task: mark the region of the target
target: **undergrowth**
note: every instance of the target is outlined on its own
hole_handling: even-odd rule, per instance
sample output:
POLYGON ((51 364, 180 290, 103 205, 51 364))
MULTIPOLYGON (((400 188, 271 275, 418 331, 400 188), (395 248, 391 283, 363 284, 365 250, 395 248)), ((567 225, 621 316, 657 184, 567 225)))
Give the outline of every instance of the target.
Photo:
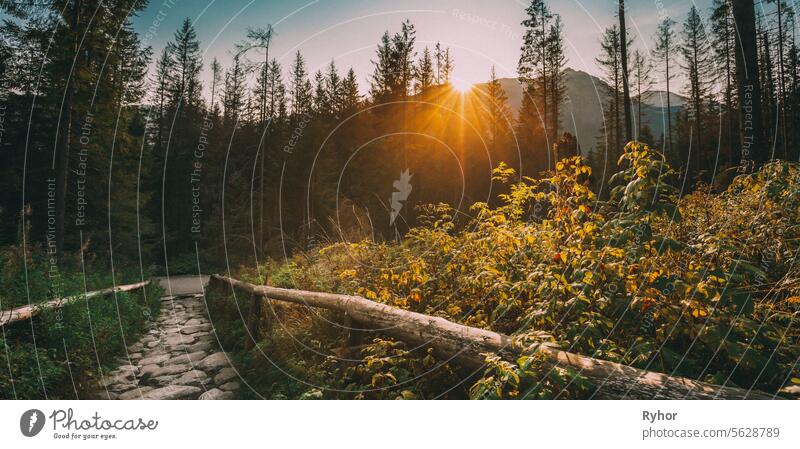
POLYGON ((136 340, 148 322, 158 315, 160 304, 160 288, 156 285, 149 285, 143 290, 85 299, 81 293, 142 280, 142 275, 138 269, 118 269, 114 275, 97 260, 81 260, 76 256, 62 256, 55 270, 42 248, 29 247, 26 253, 21 246, 4 249, 0 271, 0 310, 8 310, 14 307, 42 302, 57 298, 74 297, 74 301, 62 308, 46 310, 27 321, 18 322, 1 328, 3 345, 0 349, 0 399, 74 399, 87 397, 104 371, 116 368, 115 358, 123 354, 125 346, 136 340))
MULTIPOLYGON (((715 383, 776 392, 798 380, 798 316, 800 312, 800 272, 795 262, 800 245, 800 167, 797 163, 769 162, 756 173, 738 176, 724 192, 713 192, 703 185, 682 198, 673 184, 678 178, 659 151, 632 141, 623 151, 609 201, 602 201, 590 190, 592 169, 579 157, 562 160, 545 179, 526 178, 514 184, 515 171, 501 164, 493 179, 508 186, 497 208, 481 202, 472 206, 469 223, 456 225, 454 209, 442 204, 423 207, 422 225, 409 231, 400 243, 340 243, 295 256, 285 264, 268 263, 255 270, 241 269, 237 276, 245 280, 285 287, 353 294, 398 307, 504 333, 530 345, 547 340, 566 350, 642 368, 715 383)), ((263 345, 245 351, 250 374, 272 372, 264 378, 250 377, 258 394, 294 397, 422 398, 441 397, 511 398, 588 397, 593 387, 570 370, 546 370, 540 356, 533 351, 516 360, 505 360, 487 353, 485 371, 475 373, 436 360, 429 348, 413 348, 379 335, 368 335, 363 345, 349 346, 343 328, 331 325, 326 334, 314 326, 320 312, 295 307, 293 326, 273 326, 263 345)))

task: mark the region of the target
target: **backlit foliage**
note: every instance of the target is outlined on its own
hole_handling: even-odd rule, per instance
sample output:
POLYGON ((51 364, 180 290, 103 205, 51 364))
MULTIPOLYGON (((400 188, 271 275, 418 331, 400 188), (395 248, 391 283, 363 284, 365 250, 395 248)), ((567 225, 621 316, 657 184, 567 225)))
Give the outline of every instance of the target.
MULTIPOLYGON (((411 230, 400 244, 366 242, 337 244, 294 260, 292 270, 297 279, 316 279, 316 288, 356 294, 375 301, 513 335, 520 343, 532 347, 527 356, 511 361, 487 354, 487 370, 470 381, 469 395, 476 398, 584 397, 593 389, 574 372, 548 370, 533 350, 537 342, 553 341, 566 350, 652 370, 714 382, 775 392, 797 375, 797 315, 800 308, 800 277, 795 265, 800 219, 800 175, 797 164, 773 161, 754 174, 738 177, 726 191, 716 194, 703 189, 682 198, 671 182, 677 178, 659 151, 631 141, 618 161, 621 170, 613 177, 610 201, 600 201, 589 188, 592 172, 580 157, 562 160, 547 177, 509 185, 497 208, 483 203, 473 204, 470 222, 457 224, 455 211, 443 204, 424 207, 424 225, 411 230), (319 285, 319 279, 327 279, 328 285, 319 285)), ((380 339, 362 350, 363 362, 348 369, 334 368, 331 383, 351 382, 369 388, 401 385, 400 377, 411 383, 387 390, 396 397, 399 391, 419 392, 427 388, 419 385, 444 380, 418 366, 435 367, 429 353, 387 354, 393 343, 380 339)), ((494 180, 508 185, 515 172, 503 164, 495 170, 494 180)), ((303 282, 296 282, 296 288, 310 288, 303 282)))

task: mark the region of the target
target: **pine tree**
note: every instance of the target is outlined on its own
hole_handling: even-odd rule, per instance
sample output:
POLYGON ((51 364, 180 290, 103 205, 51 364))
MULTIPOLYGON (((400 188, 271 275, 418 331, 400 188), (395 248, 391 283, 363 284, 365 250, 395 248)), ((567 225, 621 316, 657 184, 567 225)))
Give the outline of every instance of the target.
POLYGON ((210 109, 215 117, 218 113, 217 111, 216 96, 217 90, 219 86, 222 81, 222 69, 221 65, 216 58, 211 62, 212 78, 212 85, 210 103, 210 109))
POLYGON ((430 51, 428 47, 425 47, 416 69, 416 77, 415 92, 419 94, 427 91, 434 83, 434 69, 430 51))
POLYGON ((443 84, 449 84, 453 73, 455 69, 455 62, 453 58, 450 53, 450 48, 447 48, 444 53, 443 57, 442 76, 442 80, 443 84))
MULTIPOLYGON (((401 25, 401 31, 394 36, 392 40, 393 44, 393 52, 396 58, 394 65, 398 75, 398 84, 395 88, 393 93, 398 97, 404 99, 407 97, 412 87, 415 51, 414 48, 416 38, 414 26, 407 20, 401 25)), ((449 58, 449 51, 445 56, 449 58)))
POLYGON ((414 67, 414 58, 416 54, 414 48, 416 38, 414 26, 407 20, 402 23, 401 30, 390 37, 388 31, 383 34, 377 50, 377 60, 373 60, 374 70, 372 77, 370 93, 374 102, 379 103, 406 99, 412 89, 415 72, 414 67))
POLYGON ((486 90, 486 98, 481 100, 484 105, 485 117, 482 122, 486 128, 490 138, 491 153, 494 158, 500 156, 498 152, 500 147, 505 141, 511 128, 511 124, 513 120, 513 115, 508 105, 508 98, 506 93, 497 77, 495 67, 492 66, 489 80, 486 90))
POLYGON ((316 71, 314 78, 314 85, 315 87, 313 97, 313 109, 316 114, 321 117, 327 117, 330 113, 330 103, 325 78, 321 71, 316 71))
POLYGON ((708 38, 705 33, 705 26, 696 7, 692 6, 683 27, 681 53, 683 62, 682 66, 686 72, 689 84, 687 94, 690 99, 689 108, 691 120, 694 127, 693 140, 697 143, 691 147, 691 151, 695 157, 694 171, 702 170, 706 165, 705 149, 703 135, 707 130, 705 129, 706 105, 710 103, 709 98, 714 79, 713 66, 708 38))
MULTIPOLYGON (((800 112, 800 49, 797 44, 795 14, 793 9, 787 9, 787 28, 792 30, 790 43, 787 58, 787 78, 788 82, 787 89, 787 110, 786 115, 789 117, 797 117, 800 112)), ((800 126, 793 122, 788 138, 790 142, 788 160, 797 160, 800 155, 800 126)))
POLYGON ((666 137, 663 144, 667 153, 674 151, 672 136, 673 136, 671 98, 670 82, 674 78, 674 74, 671 70, 676 50, 676 38, 673 29, 675 22, 669 18, 665 18, 659 25, 655 37, 655 45, 653 51, 653 58, 657 62, 657 66, 663 70, 663 81, 666 87, 667 113, 667 127, 665 133, 666 137))
MULTIPOLYGON (((649 94, 653 86, 653 82, 651 74, 652 66, 647 57, 638 49, 634 51, 632 60, 633 90, 635 95, 637 119, 636 120, 636 130, 635 139, 644 141, 641 136, 643 127, 647 125, 642 120, 643 115, 642 112, 643 102, 649 94)), ((646 142, 652 144, 652 141, 645 141, 646 142)))
POLYGON ((780 157, 787 158, 788 154, 788 146, 787 139, 788 137, 786 119, 786 88, 785 65, 785 54, 784 43, 786 39, 785 33, 786 21, 786 6, 783 0, 766 0, 770 3, 776 3, 776 30, 778 69, 776 88, 777 103, 776 101, 780 138, 780 157))
POLYGON ((560 121, 560 107, 564 100, 565 92, 563 74, 566 61, 564 46, 563 26, 560 16, 552 14, 544 0, 532 0, 526 11, 527 18, 521 23, 525 30, 518 67, 519 78, 524 87, 524 95, 530 102, 541 104, 541 110, 534 112, 533 104, 523 105, 528 114, 534 113, 540 119, 544 140, 547 145, 558 136, 560 121))
POLYGON ((342 81, 334 62, 333 60, 328 66, 325 76, 325 92, 327 99, 328 114, 335 117, 339 114, 342 108, 342 81))
POLYGON ((176 32, 172 41, 168 42, 166 49, 172 62, 174 73, 170 78, 171 82, 169 92, 171 106, 178 109, 178 119, 185 119, 184 110, 195 110, 199 107, 201 100, 200 96, 202 87, 199 77, 202 66, 199 44, 195 30, 188 18, 183 21, 180 29, 176 32))
POLYGON ((247 35, 248 41, 240 51, 243 52, 254 48, 258 48, 264 50, 264 58, 260 65, 259 76, 257 81, 261 94, 256 94, 256 99, 258 109, 259 121, 263 126, 268 119, 268 103, 269 101, 267 93, 268 89, 270 64, 269 53, 270 44, 275 34, 274 29, 270 23, 264 28, 251 28, 247 30, 247 35))
POLYGON ((619 21, 621 70, 622 74, 623 100, 625 127, 625 137, 626 141, 630 141, 633 137, 631 98, 629 84, 629 79, 628 60, 629 56, 627 30, 625 19, 625 7, 624 0, 618 0, 618 15, 619 21))
POLYGON ((548 141, 549 125, 548 119, 550 111, 548 104, 550 96, 550 83, 548 68, 548 26, 553 17, 544 0, 532 0, 526 11, 526 17, 521 24, 525 29, 520 57, 517 70, 520 80, 524 86, 524 96, 534 102, 541 101, 542 107, 542 125, 545 141, 548 141))
POLYGON ((765 143, 771 158, 774 157, 776 146, 775 137, 772 130, 774 130, 776 122, 775 112, 777 108, 777 96, 773 62, 772 57, 772 47, 770 44, 770 36, 763 23, 763 16, 759 14, 757 17, 757 43, 759 50, 759 56, 760 60, 759 65, 760 70, 759 74, 761 89, 762 107, 763 127, 765 131, 765 143))
POLYGON ((267 107, 267 112, 269 119, 273 122, 279 121, 285 115, 286 103, 285 94, 286 96, 286 89, 283 83, 282 74, 282 68, 276 59, 273 59, 270 65, 267 86, 268 86, 267 107))
POLYGON ((550 81, 549 90, 551 94, 551 101, 552 109, 550 130, 553 136, 559 136, 560 118, 560 107, 564 100, 566 92, 564 77, 564 71, 567 61, 564 49, 563 25, 560 16, 556 15, 549 31, 548 38, 547 62, 550 81))
POLYGON ((736 43, 735 47, 737 90, 739 99, 740 161, 740 167, 745 170, 752 169, 752 165, 759 164, 768 160, 768 153, 764 139, 761 111, 761 89, 758 77, 759 67, 756 33, 754 4, 752 0, 731 0, 732 12, 737 31, 735 35, 736 43))
POLYGON ((444 57, 441 46, 441 43, 437 41, 434 52, 435 64, 435 84, 439 85, 443 84, 442 71, 442 64, 444 57))
POLYGON ((624 134, 622 123, 623 94, 622 83, 623 75, 619 28, 615 25, 606 29, 601 40, 601 55, 596 58, 596 62, 604 73, 603 78, 611 88, 604 108, 605 120, 604 126, 605 130, 604 134, 607 152, 609 143, 613 145, 611 153, 612 159, 616 159, 622 149, 624 134))
POLYGON ((164 137, 167 114, 167 109, 170 101, 169 94, 169 88, 172 82, 170 79, 173 71, 169 52, 164 48, 156 64, 153 80, 154 90, 152 101, 155 107, 155 119, 154 148, 157 154, 162 155, 165 149, 165 141, 164 137))
POLYGON ((298 120, 310 110, 311 106, 310 102, 311 96, 310 82, 308 78, 305 61, 299 50, 295 56, 291 69, 291 80, 290 84, 291 98, 291 108, 293 120, 298 120))
POLYGON ((393 87, 396 83, 397 74, 394 63, 393 56, 394 51, 389 32, 387 30, 382 36, 376 52, 377 54, 377 60, 372 61, 375 68, 371 80, 370 95, 375 103, 380 103, 388 101, 391 99, 393 87))
POLYGON ((238 56, 234 56, 231 67, 226 71, 223 95, 224 121, 228 129, 232 129, 241 125, 240 120, 246 115, 247 107, 247 102, 244 79, 245 77, 243 64, 238 56))
POLYGON ((736 130, 738 126, 735 114, 735 104, 736 98, 734 88, 735 76, 734 37, 735 29, 729 0, 714 0, 711 17, 712 44, 714 48, 715 62, 716 67, 725 68, 721 78, 722 100, 724 104, 723 124, 724 128, 724 145, 727 150, 728 164, 732 166, 733 162, 736 130))
POLYGON ((361 97, 356 76, 354 71, 351 67, 347 73, 342 82, 341 96, 342 100, 342 115, 347 116, 355 112, 358 108, 361 101, 361 97))

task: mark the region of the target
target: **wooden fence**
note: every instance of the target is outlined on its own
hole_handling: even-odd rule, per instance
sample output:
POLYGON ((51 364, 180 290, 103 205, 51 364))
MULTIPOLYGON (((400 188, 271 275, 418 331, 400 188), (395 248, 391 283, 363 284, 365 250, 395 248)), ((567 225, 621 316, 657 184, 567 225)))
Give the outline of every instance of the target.
POLYGON ((0 327, 27 320, 40 313, 45 310, 63 307, 68 304, 83 298, 88 299, 109 295, 120 292, 129 292, 143 289, 152 282, 148 280, 139 283, 117 286, 73 296, 55 299, 47 302, 22 306, 10 310, 0 311, 0 327))
MULTIPOLYGON (((416 345, 429 345, 445 360, 454 360, 461 364, 478 369, 484 365, 484 353, 496 353, 513 360, 522 355, 523 349, 516 345, 511 336, 483 329, 466 326, 441 318, 403 310, 360 297, 326 293, 305 291, 255 285, 220 275, 213 275, 210 281, 218 286, 246 292, 254 298, 265 298, 319 308, 344 312, 349 319, 365 327, 416 345)), ((594 397, 609 399, 617 398, 640 399, 775 399, 776 396, 757 391, 718 385, 646 370, 564 351, 551 344, 542 344, 538 348, 551 366, 569 367, 588 379, 599 389, 594 397)))

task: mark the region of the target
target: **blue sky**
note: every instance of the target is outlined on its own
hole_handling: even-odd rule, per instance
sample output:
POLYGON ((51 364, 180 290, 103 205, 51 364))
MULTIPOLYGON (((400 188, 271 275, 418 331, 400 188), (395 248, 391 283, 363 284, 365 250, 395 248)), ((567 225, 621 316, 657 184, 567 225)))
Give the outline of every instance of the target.
MULTIPOLYGON (((194 23, 200 40, 205 64, 204 79, 209 79, 208 65, 215 56, 226 67, 231 61, 230 51, 234 44, 244 38, 247 27, 262 27, 271 22, 277 33, 270 51, 286 68, 297 50, 304 54, 312 72, 324 68, 333 58, 341 69, 353 66, 364 89, 372 69, 375 47, 384 30, 397 31, 404 19, 409 18, 416 27, 418 48, 440 41, 451 48, 456 62, 455 77, 464 83, 484 82, 494 64, 500 77, 514 77, 523 28, 519 25, 528 2, 521 0, 260 0, 152 0, 146 9, 133 22, 157 55, 186 16, 194 23)), ((568 65, 597 75, 594 59, 600 50, 598 40, 603 28, 615 22, 616 0, 551 0, 550 8, 561 15, 566 29, 568 65)), ((680 24, 693 3, 706 14, 711 0, 628 0, 628 20, 638 46, 652 47, 652 31, 663 15, 669 15, 680 24)), ((253 52, 253 59, 263 57, 253 52)))

